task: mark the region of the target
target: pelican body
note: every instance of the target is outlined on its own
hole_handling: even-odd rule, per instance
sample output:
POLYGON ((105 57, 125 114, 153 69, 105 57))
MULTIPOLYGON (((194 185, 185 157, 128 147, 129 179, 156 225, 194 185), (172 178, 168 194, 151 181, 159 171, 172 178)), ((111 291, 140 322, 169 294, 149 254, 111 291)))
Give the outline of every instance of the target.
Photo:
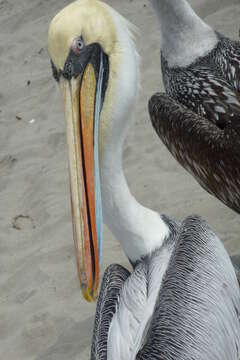
POLYGON ((172 230, 171 235, 164 243, 161 248, 156 250, 137 264, 131 274, 124 268, 119 265, 112 265, 105 271, 98 300, 95 321, 91 355, 91 360, 128 360, 132 359, 143 360, 196 359, 200 360, 213 359, 225 360, 239 359, 239 288, 231 262, 221 242, 211 230, 205 221, 197 217, 189 217, 179 225, 166 218, 172 230))
POLYGON ((73 228, 77 265, 81 288, 85 299, 92 301, 97 298, 102 240, 102 222, 106 223, 118 240, 134 268, 132 274, 118 265, 112 265, 105 273, 98 301, 92 346, 92 359, 189 359, 199 355, 199 359, 207 358, 238 360, 240 345, 240 327, 239 323, 240 295, 236 277, 229 258, 221 243, 202 220, 197 217, 188 218, 180 225, 168 218, 140 205, 130 192, 122 168, 122 154, 124 142, 135 108, 139 85, 139 58, 134 45, 133 27, 109 6, 98 0, 78 0, 65 8, 52 20, 49 31, 49 49, 54 77, 58 82, 62 91, 65 111, 69 158, 70 187, 72 208, 73 228))
POLYGON ((159 19, 161 38, 161 59, 163 79, 167 95, 158 94, 152 98, 149 104, 149 110, 153 125, 161 139, 173 155, 186 170, 190 172, 205 189, 235 211, 240 212, 240 162, 239 158, 240 144, 240 42, 231 40, 216 32, 196 15, 186 0, 150 0, 159 19))

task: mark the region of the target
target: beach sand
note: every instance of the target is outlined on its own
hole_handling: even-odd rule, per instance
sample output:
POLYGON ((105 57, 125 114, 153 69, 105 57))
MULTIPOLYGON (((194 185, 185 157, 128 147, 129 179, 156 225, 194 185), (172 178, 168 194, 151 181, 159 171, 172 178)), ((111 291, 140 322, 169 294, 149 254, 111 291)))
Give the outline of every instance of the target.
MULTIPOLYGON (((47 50, 47 33, 50 20, 60 9, 70 2, 65 0, 0 0, 0 69, 1 75, 0 100, 0 358, 8 360, 80 360, 89 358, 89 354, 95 307, 82 300, 75 264, 70 208, 65 123, 59 90, 52 77, 47 50)), ((162 89, 160 68, 158 24, 147 1, 139 0, 106 0, 141 30, 136 43, 142 59, 142 89, 137 109, 136 122, 129 133, 125 146, 124 157, 125 172, 132 192, 142 204, 179 220, 190 214, 198 214, 206 218, 214 230, 224 242, 230 254, 240 252, 239 236, 240 217, 204 191, 186 171, 182 169, 164 147, 152 129, 147 110, 148 100, 153 93, 162 89)), ((223 33, 233 38, 238 38, 240 11, 239 0, 191 0, 193 7, 207 22, 223 33)), ((109 263, 115 262, 129 266, 118 243, 105 227, 102 272, 109 263)))

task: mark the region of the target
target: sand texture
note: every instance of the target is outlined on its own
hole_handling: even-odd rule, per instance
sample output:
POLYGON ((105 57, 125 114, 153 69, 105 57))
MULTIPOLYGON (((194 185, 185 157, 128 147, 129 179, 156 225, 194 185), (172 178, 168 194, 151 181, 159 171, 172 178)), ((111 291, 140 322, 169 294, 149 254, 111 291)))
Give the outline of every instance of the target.
MULTIPOLYGON (((0 359, 11 360, 88 360, 95 306, 82 301, 76 271, 71 223, 65 130, 65 123, 60 95, 52 76, 47 50, 47 33, 50 20, 70 0, 0 0, 0 70, 1 74, 0 97, 0 359)), ((240 251, 240 217, 204 191, 186 171, 182 169, 164 147, 152 129, 147 110, 148 99, 153 93, 162 89, 160 69, 158 25, 147 0, 106 0, 140 29, 137 45, 142 58, 142 88, 136 115, 136 123, 129 133, 124 152, 125 171, 131 190, 138 200, 147 206, 180 220, 191 214, 199 214, 205 217, 223 241, 231 254, 240 251)), ((210 24, 232 38, 238 38, 240 11, 240 0, 191 0, 193 7, 210 24)), ((128 263, 118 243, 105 227, 104 236, 103 269, 112 262, 128 263)))

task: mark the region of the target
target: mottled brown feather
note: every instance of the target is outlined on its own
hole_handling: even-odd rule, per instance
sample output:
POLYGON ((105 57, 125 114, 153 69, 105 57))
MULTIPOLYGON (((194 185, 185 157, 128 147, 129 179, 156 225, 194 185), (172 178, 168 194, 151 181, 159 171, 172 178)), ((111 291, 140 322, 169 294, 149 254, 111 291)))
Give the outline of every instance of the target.
POLYGON ((202 187, 215 196, 232 209, 240 213, 240 137, 235 128, 235 118, 232 122, 230 116, 227 124, 222 130, 209 120, 194 113, 165 94, 158 93, 151 98, 149 102, 149 111, 153 125, 160 138, 172 154, 181 165, 195 177, 202 187))

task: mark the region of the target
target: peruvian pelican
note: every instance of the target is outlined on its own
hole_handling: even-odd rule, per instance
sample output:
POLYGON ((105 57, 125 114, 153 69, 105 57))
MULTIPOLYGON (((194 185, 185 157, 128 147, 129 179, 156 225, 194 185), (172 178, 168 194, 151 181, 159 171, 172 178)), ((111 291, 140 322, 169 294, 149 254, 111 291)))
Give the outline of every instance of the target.
POLYGON ((231 40, 215 31, 198 17, 186 0, 150 0, 158 17, 160 26, 160 40, 163 81, 167 94, 155 94, 149 102, 149 110, 153 125, 160 138, 180 164, 195 177, 201 186, 235 211, 240 213, 240 145, 240 42, 231 40))
POLYGON ((99 279, 99 260, 101 256, 102 218, 117 238, 134 267, 132 274, 119 265, 112 265, 105 271, 97 307, 92 347, 92 359, 142 359, 185 358, 238 360, 240 345, 240 326, 239 322, 240 296, 237 280, 230 260, 222 244, 209 228, 206 223, 197 217, 189 217, 180 225, 168 218, 140 205, 130 193, 122 168, 122 153, 124 140, 134 112, 139 84, 139 60, 135 47, 130 25, 108 5, 96 0, 78 0, 60 11, 52 21, 49 30, 49 51, 54 76, 62 90, 66 117, 73 226, 78 272, 83 295, 89 301, 96 299, 99 279))

